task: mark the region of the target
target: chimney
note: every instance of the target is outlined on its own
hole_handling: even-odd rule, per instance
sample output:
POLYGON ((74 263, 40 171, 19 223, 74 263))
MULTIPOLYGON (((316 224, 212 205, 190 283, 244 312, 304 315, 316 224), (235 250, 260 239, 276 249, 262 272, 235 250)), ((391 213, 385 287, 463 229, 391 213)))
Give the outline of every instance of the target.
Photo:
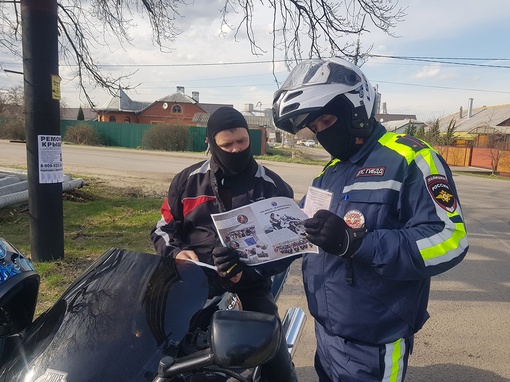
POLYGON ((459 118, 462 118, 463 116, 463 110, 462 106, 460 106, 459 113, 459 118))
POLYGON ((185 87, 183 86, 177 86, 177 92, 182 93, 184 94, 185 92, 185 87))
POLYGON ((468 119, 472 117, 473 102, 473 98, 469 98, 468 101, 468 119))
POLYGON ((383 114, 387 114, 387 106, 386 102, 383 102, 382 107, 383 111, 382 112, 383 114))
POLYGON ((193 91, 192 93, 192 97, 198 104, 199 102, 199 92, 197 91, 193 91))

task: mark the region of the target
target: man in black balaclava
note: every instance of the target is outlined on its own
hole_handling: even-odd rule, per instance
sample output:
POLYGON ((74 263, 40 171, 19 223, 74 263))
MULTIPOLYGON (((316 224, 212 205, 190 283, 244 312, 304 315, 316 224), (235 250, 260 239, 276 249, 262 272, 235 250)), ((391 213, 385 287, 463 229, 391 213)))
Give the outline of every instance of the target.
MULTIPOLYGON (((238 294, 244 310, 256 311, 278 316, 278 310, 271 292, 271 276, 285 270, 294 258, 289 258, 271 263, 273 268, 264 270, 263 274, 250 267, 246 267, 239 257, 239 252, 232 248, 222 246, 210 215, 244 206, 259 200, 277 196, 293 197, 293 190, 277 174, 256 162, 251 152, 250 139, 247 122, 241 113, 231 107, 221 107, 210 116, 207 126, 207 136, 210 147, 211 159, 197 163, 185 169, 175 176, 169 188, 168 195, 161 208, 162 217, 151 232, 151 238, 158 254, 181 260, 191 259, 215 265, 218 271, 208 274, 210 295, 219 295, 228 290, 238 294)), ((273 360, 262 366, 262 374, 268 382, 298 381, 288 353, 284 336, 276 355, 273 360)), ((244 220, 240 224, 241 228, 252 223, 244 220)))
MULTIPOLYGON (((351 111, 342 99, 335 99, 323 108, 323 110, 314 117, 312 117, 311 121, 315 120, 321 116, 332 116, 336 117, 336 121, 329 127, 320 131, 315 131, 317 139, 324 149, 330 153, 333 158, 337 158, 342 161, 346 161, 360 149, 363 140, 350 130, 351 122, 351 111)), ((309 127, 313 130, 315 128, 313 122, 311 122, 309 127)))
POLYGON ((242 114, 230 107, 222 107, 212 114, 207 123, 207 137, 210 144, 210 150, 213 160, 225 177, 234 177, 242 174, 256 164, 252 155, 247 122, 242 114), (216 141, 216 135, 221 132, 221 137, 225 136, 225 139, 236 140, 242 139, 242 144, 236 147, 230 147, 226 150, 219 147, 216 141))

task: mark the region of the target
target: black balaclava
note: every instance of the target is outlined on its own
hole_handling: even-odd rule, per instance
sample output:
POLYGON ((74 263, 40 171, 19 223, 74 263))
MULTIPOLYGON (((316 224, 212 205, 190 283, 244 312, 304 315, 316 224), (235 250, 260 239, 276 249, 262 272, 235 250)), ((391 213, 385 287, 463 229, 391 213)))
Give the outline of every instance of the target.
POLYGON ((339 99, 336 99, 324 107, 314 118, 318 117, 325 114, 332 114, 337 117, 337 121, 330 127, 316 134, 317 139, 328 153, 342 161, 347 161, 352 155, 358 151, 362 144, 357 144, 357 138, 351 134, 350 127, 352 116, 352 109, 344 103, 346 102, 339 99))
POLYGON ((221 170, 225 177, 234 177, 242 173, 247 170, 254 160, 251 150, 251 144, 243 151, 236 153, 232 153, 224 151, 217 145, 214 137, 220 131, 238 128, 244 128, 248 130, 247 121, 241 113, 235 109, 230 107, 221 107, 214 112, 209 118, 207 125, 207 136, 210 147, 211 156, 213 160, 221 170))

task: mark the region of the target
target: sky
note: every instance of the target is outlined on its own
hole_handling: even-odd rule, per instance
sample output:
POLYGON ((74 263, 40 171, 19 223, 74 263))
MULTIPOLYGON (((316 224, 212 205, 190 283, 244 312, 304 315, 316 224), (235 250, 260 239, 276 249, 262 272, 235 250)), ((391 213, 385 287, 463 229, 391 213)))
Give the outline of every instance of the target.
MULTIPOLYGON (((407 16, 391 32, 398 37, 388 36, 374 27, 360 39, 364 47, 372 46, 371 54, 381 57, 371 57, 361 68, 373 86, 377 87, 388 113, 416 115, 418 120, 425 122, 467 109, 471 98, 475 107, 510 104, 510 29, 508 0, 449 0, 400 0, 399 5, 407 8, 407 16)), ((132 74, 124 84, 137 87, 126 92, 135 101, 152 102, 176 92, 177 86, 184 86, 186 95, 199 92, 200 102, 230 104, 240 110, 252 103, 256 110, 270 108, 273 94, 278 88, 277 80, 282 83, 289 73, 282 63, 277 63, 273 74, 272 57, 272 41, 269 33, 271 14, 259 7, 254 17, 257 42, 267 53, 257 56, 253 55, 246 37, 241 35, 235 40, 234 32, 228 31, 224 37, 219 35, 221 22, 219 10, 222 0, 195 1, 193 5, 181 9, 182 18, 178 22, 182 32, 172 43, 168 43, 169 51, 163 53, 150 42, 150 29, 145 20, 137 20, 138 26, 130 31, 134 41, 121 47, 113 41, 108 49, 99 49, 95 52, 96 62, 104 72, 113 76, 132 74)), ((77 81, 72 79, 73 68, 60 64, 62 100, 69 107, 88 106, 86 98, 77 86, 77 81)), ((0 70, 0 92, 23 84, 22 76, 0 70)), ((0 51, 0 65, 2 69, 22 71, 21 59, 0 51)), ((112 97, 107 91, 90 85, 89 92, 95 104, 100 107, 112 97)))

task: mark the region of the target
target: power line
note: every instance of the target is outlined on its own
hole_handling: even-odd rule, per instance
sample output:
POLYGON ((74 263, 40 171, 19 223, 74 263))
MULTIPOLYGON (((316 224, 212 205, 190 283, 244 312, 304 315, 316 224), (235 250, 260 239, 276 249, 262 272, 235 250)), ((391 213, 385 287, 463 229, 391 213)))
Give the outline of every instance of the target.
MULTIPOLYGON (((510 58, 495 58, 449 57, 437 57, 403 56, 381 55, 368 55, 369 57, 378 58, 385 58, 401 60, 436 63, 464 66, 484 67, 493 68, 503 68, 510 69, 510 66, 461 62, 451 62, 454 61, 510 61, 510 58)), ((99 65, 99 67, 170 67, 190 67, 213 66, 249 65, 255 64, 284 63, 286 60, 263 60, 261 61, 222 62, 212 63, 198 63, 176 64, 109 64, 99 65)))
POLYGON ((213 66, 219 66, 242 65, 259 64, 276 63, 285 62, 285 60, 266 60, 262 61, 253 61, 231 62, 202 63, 175 64, 99 64, 98 67, 117 67, 115 66, 124 67, 190 67, 213 66))
POLYGON ((479 67, 496 68, 501 68, 510 69, 510 66, 500 65, 486 64, 482 64, 462 62, 450 62, 456 60, 475 61, 479 60, 488 61, 510 61, 510 59, 504 58, 485 58, 487 59, 479 58, 453 58, 443 57, 445 58, 437 57, 424 57, 402 56, 373 55, 369 55, 370 57, 381 58, 386 58, 413 61, 433 63, 439 63, 452 65, 465 66, 479 67))
POLYGON ((432 85, 413 84, 409 83, 391 82, 387 81, 383 81, 371 80, 372 83, 384 83, 394 85, 412 86, 417 87, 430 88, 434 88, 452 90, 458 90, 478 92, 497 93, 506 94, 510 94, 510 91, 499 91, 479 89, 467 88, 462 88, 442 86, 432 85))
MULTIPOLYGON (((451 62, 454 61, 510 61, 510 58, 493 58, 471 57, 448 57, 426 56, 407 56, 385 55, 369 54, 368 57, 394 59, 399 60, 449 64, 453 65, 468 66, 510 69, 510 66, 461 62, 451 62)), ((98 64, 98 68, 125 67, 192 67, 215 66, 224 66, 247 65, 259 64, 280 63, 285 63, 287 60, 263 60, 259 61, 220 62, 204 63, 190 63, 160 64, 151 63, 143 64, 98 64)), ((77 65, 60 65, 63 67, 73 67, 77 65)))
POLYGON ((391 58, 402 59, 426 59, 449 60, 455 60, 478 61, 510 61, 510 58, 492 58, 470 57, 437 57, 433 56, 429 57, 425 56, 405 56, 383 55, 368 55, 371 57, 391 58))

